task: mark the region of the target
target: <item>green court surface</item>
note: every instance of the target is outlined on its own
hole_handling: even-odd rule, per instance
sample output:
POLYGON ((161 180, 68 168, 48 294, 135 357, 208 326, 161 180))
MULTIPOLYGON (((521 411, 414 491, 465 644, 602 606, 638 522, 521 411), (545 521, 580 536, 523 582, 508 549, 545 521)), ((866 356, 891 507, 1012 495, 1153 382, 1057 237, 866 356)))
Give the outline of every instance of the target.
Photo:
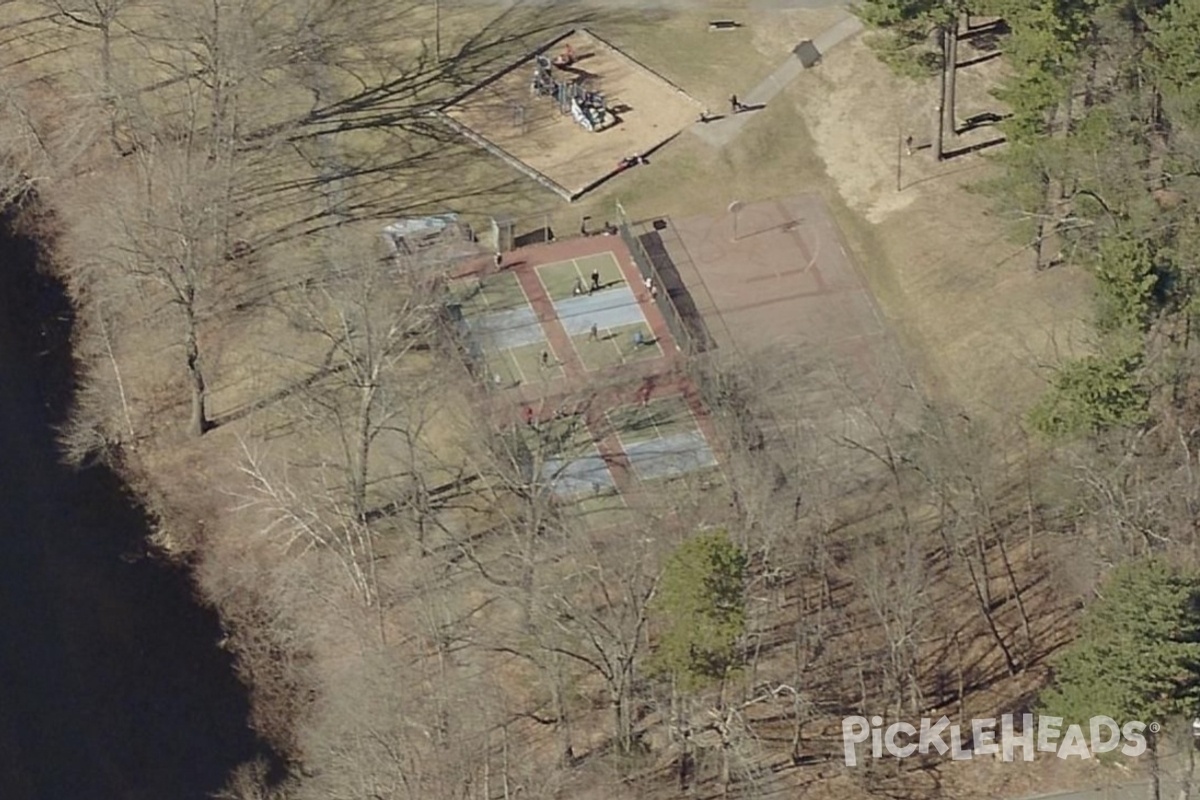
POLYGON ((500 389, 519 385, 555 380, 564 376, 564 371, 554 353, 548 346, 535 344, 520 347, 501 350, 487 354, 486 359, 487 378, 500 389), (542 365, 542 352, 548 353, 550 359, 549 366, 542 365))
POLYGON ((522 372, 524 383, 539 382, 553 380, 564 377, 564 372, 560 361, 551 347, 547 344, 535 344, 509 349, 505 351, 522 372), (548 363, 543 361, 543 352, 548 355, 548 363))
POLYGON ((531 453, 536 454, 535 459, 540 460, 551 457, 573 458, 592 448, 594 444, 593 436, 583 417, 577 414, 569 414, 564 416, 542 420, 535 426, 524 426, 521 433, 526 447, 531 453))
POLYGON ((616 491, 584 498, 570 506, 586 526, 594 530, 619 527, 628 529, 634 520, 634 515, 627 506, 621 494, 616 491))
POLYGON ((540 266, 535 269, 551 299, 557 302, 575 296, 577 284, 585 293, 591 285, 591 273, 597 270, 600 274, 600 284, 606 287, 627 283, 613 253, 602 253, 596 255, 540 266))
POLYGON ((607 415, 609 423, 624 445, 632 444, 699 430, 690 408, 681 396, 652 401, 647 405, 627 406, 609 411, 607 415))
POLYGON ((578 354, 586 369, 590 371, 598 370, 633 362, 662 357, 664 353, 647 323, 643 322, 610 329, 597 329, 598 338, 593 340, 590 333, 572 337, 572 341, 578 354), (643 344, 639 345, 635 343, 636 332, 642 332, 643 344))
POLYGON ((481 278, 470 278, 458 281, 452 287, 452 292, 461 305, 464 316, 470 317, 491 312, 509 310, 529 305, 528 300, 516 276, 508 271, 481 278))

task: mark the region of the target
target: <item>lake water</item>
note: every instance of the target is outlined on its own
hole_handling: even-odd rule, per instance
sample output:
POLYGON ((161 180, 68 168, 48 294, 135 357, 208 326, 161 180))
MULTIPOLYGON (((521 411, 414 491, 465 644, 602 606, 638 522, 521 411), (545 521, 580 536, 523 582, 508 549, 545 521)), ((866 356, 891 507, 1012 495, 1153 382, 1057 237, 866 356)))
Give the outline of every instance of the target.
POLYGON ((63 418, 72 386, 69 353, 70 309, 59 285, 35 273, 36 250, 28 240, 0 231, 0 759, 0 798, 7 800, 200 799, 219 789, 234 766, 268 751, 247 726, 248 695, 236 677, 231 657, 215 645, 222 633, 216 615, 194 602, 185 572, 140 555, 149 529, 146 520, 113 473, 101 467, 75 472, 58 463, 52 427, 63 418))

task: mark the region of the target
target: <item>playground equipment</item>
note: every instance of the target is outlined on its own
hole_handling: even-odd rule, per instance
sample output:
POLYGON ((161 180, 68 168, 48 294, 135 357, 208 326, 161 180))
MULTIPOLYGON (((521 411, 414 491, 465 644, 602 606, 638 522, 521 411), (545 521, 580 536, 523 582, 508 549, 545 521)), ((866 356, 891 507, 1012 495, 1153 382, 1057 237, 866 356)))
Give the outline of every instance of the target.
POLYGON ((553 71, 554 66, 563 69, 570 67, 577 59, 569 44, 563 52, 552 60, 543 55, 536 56, 533 77, 531 83, 531 92, 537 96, 548 97, 558 104, 560 113, 570 113, 577 123, 589 131, 599 131, 608 124, 610 117, 603 94, 589 89, 586 78, 577 74, 568 80, 558 80, 553 71))
POLYGON ((554 57, 552 61, 553 66, 560 68, 566 68, 572 66, 576 59, 573 49, 568 43, 560 55, 554 57))

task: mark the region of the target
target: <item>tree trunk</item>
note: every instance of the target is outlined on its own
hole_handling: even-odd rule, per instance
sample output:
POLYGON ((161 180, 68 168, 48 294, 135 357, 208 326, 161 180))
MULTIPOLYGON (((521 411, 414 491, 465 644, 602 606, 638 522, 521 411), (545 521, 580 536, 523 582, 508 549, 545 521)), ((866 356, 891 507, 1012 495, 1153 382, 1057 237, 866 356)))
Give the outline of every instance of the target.
POLYGON ((1154 86, 1151 96, 1151 108, 1149 117, 1149 154, 1147 176, 1147 186, 1150 192, 1163 191, 1167 184, 1165 166, 1169 151, 1169 140, 1162 107, 1162 93, 1154 86))
POLYGON ((1004 539, 1004 533, 1000 532, 997 542, 1003 565, 1011 587, 1012 595, 1018 609, 1021 618, 1023 635, 1027 646, 1032 650, 1033 642, 1030 619, 1021 594, 1021 589, 1010 559, 1004 539))
POLYGON ((117 105, 112 75, 111 21, 105 16, 101 17, 101 65, 103 88, 105 99, 105 104, 109 117, 109 133, 112 144, 119 152, 120 146, 118 138, 117 105))
POLYGON ((191 389, 191 410, 189 432, 195 436, 201 436, 212 427, 206 412, 207 388, 201 364, 198 340, 197 321, 192 307, 189 303, 185 308, 186 323, 185 354, 191 389))
POLYGON ((959 18, 956 16, 952 24, 947 27, 946 38, 947 36, 946 55, 944 67, 944 82, 945 86, 944 105, 944 124, 951 137, 956 137, 958 133, 958 127, 956 117, 956 83, 957 59, 959 36, 959 18))
POLYGON ((628 754, 632 748, 632 733, 631 710, 627 691, 619 687, 614 689, 613 706, 615 730, 620 750, 623 754, 628 754))
POLYGON ((1158 749, 1158 737, 1151 733, 1147 738, 1148 742, 1148 747, 1151 759, 1151 794, 1152 800, 1162 800, 1162 795, 1161 766, 1158 749))
POLYGON ((947 50, 947 40, 945 28, 939 28, 937 32, 938 42, 942 55, 942 64, 939 99, 934 118, 932 143, 933 149, 933 155, 936 161, 943 161, 943 145, 945 108, 947 96, 946 66, 948 61, 947 50))
POLYGON ((371 437, 371 420, 375 389, 371 384, 360 389, 359 406, 355 429, 354 451, 350 463, 351 472, 350 483, 352 507, 356 519, 362 522, 366 520, 366 494, 369 470, 369 460, 371 437))

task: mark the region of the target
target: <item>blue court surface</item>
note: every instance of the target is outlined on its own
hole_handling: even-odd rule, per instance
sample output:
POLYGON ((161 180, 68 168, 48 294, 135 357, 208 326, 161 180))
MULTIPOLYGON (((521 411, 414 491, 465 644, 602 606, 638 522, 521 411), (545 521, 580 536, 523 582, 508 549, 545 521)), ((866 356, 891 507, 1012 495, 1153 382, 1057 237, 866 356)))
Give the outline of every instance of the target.
POLYGON ((569 459, 552 458, 545 461, 541 470, 541 477, 552 489, 555 494, 564 498, 568 498, 617 490, 611 473, 596 448, 592 447, 590 451, 581 456, 569 459))
POLYGON ((589 333, 593 325, 600 329, 614 329, 647 321, 629 285, 625 284, 591 293, 553 302, 554 308, 569 337, 589 333))
POLYGON ((649 480, 679 476, 717 465, 717 460, 703 433, 698 430, 685 432, 628 444, 622 443, 629 462, 640 479, 649 480))
POLYGON ((468 328, 485 352, 492 352, 546 342, 543 330, 532 308, 526 306, 518 308, 490 313, 468 318, 465 321, 468 328))

